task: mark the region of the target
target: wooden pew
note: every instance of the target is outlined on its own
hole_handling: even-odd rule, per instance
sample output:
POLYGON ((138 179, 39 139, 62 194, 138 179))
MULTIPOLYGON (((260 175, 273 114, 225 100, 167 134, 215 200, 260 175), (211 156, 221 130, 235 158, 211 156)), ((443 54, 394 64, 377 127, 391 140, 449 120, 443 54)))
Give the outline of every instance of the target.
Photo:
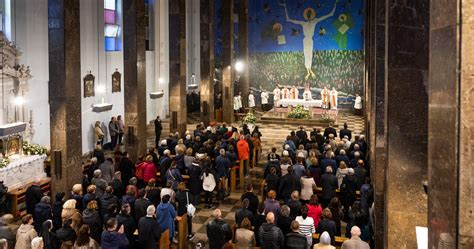
MULTIPOLYGON (((25 186, 9 190, 7 194, 7 198, 9 198, 11 205, 10 213, 16 218, 19 218, 27 214, 26 209, 26 204, 25 202, 26 196, 25 194, 28 187, 32 185, 30 183, 26 185, 25 186)), ((51 180, 50 178, 46 178, 40 181, 40 187, 43 191, 44 196, 45 195, 50 195, 51 185, 51 180)))
MULTIPOLYGON (((350 238, 335 236, 336 247, 339 248, 341 247, 344 241, 349 239, 350 238)), ((319 236, 321 235, 315 233, 315 234, 312 235, 313 240, 313 244, 317 244, 315 243, 319 240, 319 236)))
POLYGON ((169 239, 170 233, 168 229, 161 234, 161 237, 159 243, 158 249, 169 249, 171 244, 169 239))
POLYGON ((236 189, 237 177, 237 173, 236 173, 238 169, 238 166, 235 166, 231 168, 230 175, 230 192, 232 192, 236 189))
POLYGON ((242 187, 243 188, 245 176, 244 175, 244 160, 240 160, 239 163, 239 187, 242 187))
POLYGON ((187 226, 187 214, 184 215, 180 217, 179 216, 177 217, 178 225, 178 249, 185 249, 187 244, 188 229, 187 226))

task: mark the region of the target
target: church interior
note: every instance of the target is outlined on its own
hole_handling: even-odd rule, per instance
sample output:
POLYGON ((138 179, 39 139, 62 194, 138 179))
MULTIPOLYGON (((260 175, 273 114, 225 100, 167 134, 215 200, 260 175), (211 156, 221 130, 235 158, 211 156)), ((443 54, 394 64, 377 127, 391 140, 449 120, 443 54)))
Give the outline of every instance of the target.
POLYGON ((474 83, 474 1, 397 0, 5 0, 0 0, 0 67, 1 79, 0 138, 0 249, 125 248, 352 248, 427 249, 474 248, 474 83))

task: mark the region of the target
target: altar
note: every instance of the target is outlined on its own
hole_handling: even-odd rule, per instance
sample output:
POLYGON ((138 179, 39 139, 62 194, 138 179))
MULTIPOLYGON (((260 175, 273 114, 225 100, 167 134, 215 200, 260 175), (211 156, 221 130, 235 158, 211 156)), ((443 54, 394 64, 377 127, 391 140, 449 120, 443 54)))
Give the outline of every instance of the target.
POLYGON ((47 157, 46 155, 26 155, 24 156, 16 155, 9 158, 11 162, 5 167, 0 169, 0 178, 9 189, 13 189, 35 181, 40 181, 46 178, 46 174, 44 170, 44 162, 47 157))
POLYGON ((286 107, 290 106, 295 107, 298 105, 302 106, 306 108, 314 107, 318 107, 321 108, 322 106, 322 100, 313 100, 295 99, 282 99, 280 100, 279 100, 278 104, 284 107, 286 107))

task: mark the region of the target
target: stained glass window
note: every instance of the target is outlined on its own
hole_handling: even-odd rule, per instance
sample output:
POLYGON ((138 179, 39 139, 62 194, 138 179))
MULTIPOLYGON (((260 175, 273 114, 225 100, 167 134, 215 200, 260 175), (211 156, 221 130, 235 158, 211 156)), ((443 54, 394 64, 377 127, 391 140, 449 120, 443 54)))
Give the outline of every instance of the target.
POLYGON ((120 33, 119 12, 119 5, 117 2, 121 0, 104 0, 104 46, 106 51, 120 51, 120 33))

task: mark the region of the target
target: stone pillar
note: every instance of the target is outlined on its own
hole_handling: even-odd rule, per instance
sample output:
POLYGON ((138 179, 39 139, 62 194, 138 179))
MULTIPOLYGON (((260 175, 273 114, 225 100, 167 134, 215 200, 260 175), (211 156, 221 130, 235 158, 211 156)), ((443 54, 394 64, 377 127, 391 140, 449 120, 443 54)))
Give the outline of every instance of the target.
POLYGON ((51 145, 51 151, 59 150, 61 153, 60 162, 56 161, 60 167, 52 167, 52 190, 53 194, 59 191, 69 192, 73 184, 80 183, 82 179, 82 173, 81 160, 82 156, 81 121, 81 86, 82 84, 80 56, 80 17, 79 0, 48 0, 48 7, 49 71, 49 93, 50 115, 51 145))
POLYGON ((234 31, 233 14, 234 0, 227 0, 223 1, 222 10, 222 45, 223 49, 222 54, 222 81, 223 103, 223 121, 229 124, 233 122, 234 117, 233 112, 234 80, 233 74, 234 46, 234 31))
POLYGON ((473 10, 467 0, 461 6, 459 1, 451 1, 444 3, 435 0, 431 1, 430 40, 429 110, 429 131, 428 164, 429 170, 428 207, 429 248, 440 248, 440 242, 449 242, 453 248, 474 248, 474 229, 472 213, 474 206, 473 192, 474 186, 472 179, 474 175, 473 151, 474 137, 473 121, 474 123, 473 106, 474 92, 471 88, 474 84, 473 73, 474 57, 471 52, 474 48, 473 10))
POLYGON ((169 2, 169 58, 170 80, 169 84, 170 94, 170 132, 179 132, 182 136, 186 130, 187 117, 186 96, 187 92, 186 77, 186 7, 186 0, 174 0, 169 2))
MULTIPOLYGON (((238 7, 238 38, 239 52, 239 56, 238 60, 242 62, 244 65, 243 71, 238 73, 240 77, 239 82, 239 89, 242 93, 242 101, 244 107, 248 107, 248 96, 250 92, 249 79, 249 47, 248 41, 249 37, 248 32, 248 0, 239 0, 238 7)), ((272 91, 272 89, 266 89, 264 90, 272 91)))
POLYGON ((214 60, 214 38, 213 29, 214 7, 214 0, 200 0, 200 31, 201 39, 200 44, 201 62, 201 81, 200 85, 201 113, 201 121, 208 125, 211 120, 214 120, 214 67, 215 69, 214 60))
POLYGON ((130 154, 133 161, 140 155, 145 155, 146 151, 146 127, 147 123, 146 116, 146 66, 145 27, 145 10, 144 1, 136 0, 123 0, 123 37, 124 59, 124 87, 125 109, 125 115, 126 133, 125 142, 127 150, 130 154))
POLYGON ((385 175, 386 179, 385 192, 385 248, 417 248, 415 226, 427 226, 427 197, 423 192, 422 182, 427 177, 428 103, 427 88, 428 84, 429 38, 429 0, 405 1, 387 0, 385 5, 386 11, 385 42, 385 70, 384 74, 385 86, 385 109, 384 116, 385 124, 384 133, 386 157, 385 175))

